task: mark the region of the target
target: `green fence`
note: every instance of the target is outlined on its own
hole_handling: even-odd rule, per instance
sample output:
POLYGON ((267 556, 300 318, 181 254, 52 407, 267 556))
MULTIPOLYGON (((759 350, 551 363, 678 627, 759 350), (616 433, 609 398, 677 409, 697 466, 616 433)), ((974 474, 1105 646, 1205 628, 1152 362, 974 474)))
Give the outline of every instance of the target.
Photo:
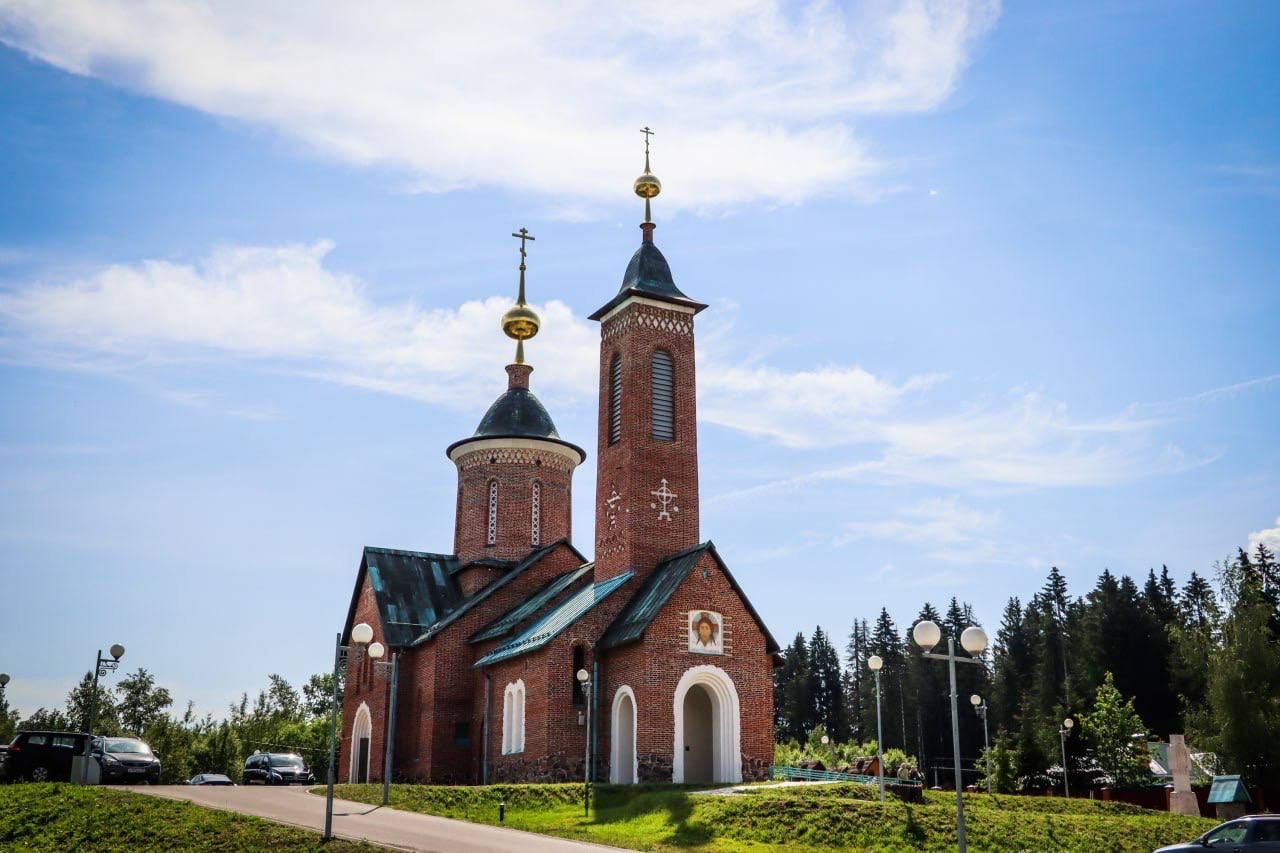
MULTIPOLYGON (((876 785, 879 781, 878 777, 859 774, 846 773, 827 770, 817 770, 791 766, 773 765, 770 768, 770 778, 775 780, 792 781, 855 782, 876 785)), ((918 781, 906 781, 886 776, 885 784, 908 785, 917 786, 923 784, 918 781)))

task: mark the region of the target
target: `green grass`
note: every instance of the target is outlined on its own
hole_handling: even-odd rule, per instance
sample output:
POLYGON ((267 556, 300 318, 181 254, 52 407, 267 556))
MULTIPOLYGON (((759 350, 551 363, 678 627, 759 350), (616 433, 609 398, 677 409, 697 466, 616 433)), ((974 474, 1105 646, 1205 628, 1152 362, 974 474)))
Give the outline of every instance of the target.
MULTIPOLYGON (((873 785, 846 784, 754 789, 731 796, 693 796, 689 790, 665 786, 597 786, 590 818, 582 816, 582 785, 502 785, 475 787, 398 785, 391 788, 392 807, 496 825, 499 801, 506 801, 506 826, 557 836, 645 850, 763 851, 832 848, 867 850, 954 850, 955 842, 954 795, 926 792, 925 804, 910 805, 890 796, 882 806, 873 785)), ((1040 797, 966 795, 967 835, 971 851, 1144 851, 1195 837, 1218 823, 1211 819, 1182 817, 1122 804, 1040 797)), ((381 803, 380 785, 340 785, 337 792, 340 798, 369 803, 381 803)))
POLYGON ((380 848, 342 841, 321 845, 320 834, 233 813, 200 807, 186 802, 163 799, 106 788, 51 783, 0 785, 0 849, 26 851, 147 851, 240 851, 268 849, 272 851, 372 851, 380 848))

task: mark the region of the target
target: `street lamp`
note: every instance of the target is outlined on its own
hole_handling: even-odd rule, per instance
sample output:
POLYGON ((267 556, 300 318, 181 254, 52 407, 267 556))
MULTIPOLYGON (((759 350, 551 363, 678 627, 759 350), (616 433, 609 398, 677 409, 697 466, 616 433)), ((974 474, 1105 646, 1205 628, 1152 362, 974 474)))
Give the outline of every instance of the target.
POLYGON ((1064 794, 1069 799, 1069 776, 1066 751, 1065 748, 1065 738, 1070 732, 1074 725, 1074 720, 1068 717, 1063 720, 1062 727, 1059 731, 1062 751, 1064 780, 1064 794))
POLYGON ((987 719, 988 707, 977 693, 970 696, 970 701, 975 711, 981 718, 983 722, 984 740, 984 753, 987 764, 986 770, 988 793, 992 795, 992 772, 987 719))
POLYGON ((586 668, 577 670, 576 676, 584 695, 586 711, 586 724, 584 728, 585 743, 584 752, 584 817, 589 816, 590 784, 591 710, 590 676, 586 668))
POLYGON ((884 773, 883 744, 881 718, 881 699, 880 672, 883 666, 883 659, 877 655, 873 655, 868 658, 867 663, 875 678, 876 694, 877 728, 877 757, 879 796, 880 802, 884 801, 884 773))
POLYGON ((389 805, 389 786, 394 763, 394 745, 398 691, 398 672, 399 654, 392 653, 390 661, 381 660, 386 650, 382 643, 374 642, 368 646, 367 654, 373 661, 374 671, 379 677, 390 680, 390 705, 385 733, 384 765, 383 770, 383 806, 389 805))
POLYGON ((93 731, 96 721, 99 676, 104 676, 110 671, 117 671, 119 660, 125 652, 125 648, 121 644, 115 643, 109 649, 110 659, 103 658, 101 649, 97 651, 90 701, 87 733, 81 779, 81 784, 88 784, 89 767, 90 757, 92 753, 93 731))
POLYGON ((941 630, 938 625, 930 620, 923 620, 914 626, 912 633, 913 639, 921 648, 923 657, 948 661, 949 669, 952 718, 953 753, 955 777, 957 820, 957 836, 959 853, 966 853, 967 848, 963 807, 957 695, 955 662, 983 665, 981 657, 987 646, 987 635, 979 626, 966 627, 961 634, 960 641, 962 647, 971 656, 958 658, 955 653, 955 640, 951 636, 947 638, 948 649, 946 654, 938 654, 931 651, 941 640, 941 630))
MULTIPOLYGON (((336 771, 338 696, 338 683, 348 661, 350 653, 369 645, 373 639, 373 628, 368 624, 363 622, 354 626, 351 631, 352 646, 343 646, 341 633, 336 634, 331 706, 331 731, 327 783, 325 822, 322 840, 328 841, 333 839, 332 827, 334 790, 336 771)), ((382 646, 379 642, 376 646, 381 650, 382 646)))

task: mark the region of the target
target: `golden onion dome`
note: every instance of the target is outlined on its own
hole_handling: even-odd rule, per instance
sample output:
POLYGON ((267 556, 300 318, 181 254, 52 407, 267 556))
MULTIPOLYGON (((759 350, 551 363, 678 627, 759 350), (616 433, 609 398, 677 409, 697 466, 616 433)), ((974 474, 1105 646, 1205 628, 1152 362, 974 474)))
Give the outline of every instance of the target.
POLYGON ((540 318, 527 304, 520 302, 504 313, 501 322, 504 333, 511 338, 521 341, 534 337, 540 328, 540 318))
POLYGON ((661 184, 658 178, 647 170, 634 181, 634 191, 636 195, 647 200, 658 196, 661 191, 661 184))

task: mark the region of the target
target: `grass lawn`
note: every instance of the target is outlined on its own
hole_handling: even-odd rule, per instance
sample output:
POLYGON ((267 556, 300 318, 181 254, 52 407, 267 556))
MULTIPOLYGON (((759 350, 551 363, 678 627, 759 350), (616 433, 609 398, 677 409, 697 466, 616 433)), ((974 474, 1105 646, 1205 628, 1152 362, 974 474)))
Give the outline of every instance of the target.
POLYGON ((294 851, 373 851, 381 848, 338 840, 322 846, 320 834, 229 812, 204 808, 186 802, 166 800, 103 787, 84 787, 58 783, 0 785, 0 849, 27 851, 178 851, 245 851, 249 850, 294 851))
MULTIPOLYGON (((880 805, 875 786, 856 784, 754 789, 730 796, 697 796, 673 786, 597 786, 590 818, 582 816, 582 785, 500 785, 477 787, 398 785, 391 788, 392 807, 496 825, 499 801, 506 801, 506 826, 535 832, 645 850, 765 851, 827 847, 866 850, 955 850, 954 794, 927 793, 924 805, 909 805, 891 796, 880 805)), ((1057 798, 973 795, 966 795, 967 839, 972 851, 1149 851, 1166 844, 1188 840, 1219 823, 1215 820, 1171 815, 1126 805, 1057 798)), ((381 785, 341 785, 336 792, 340 798, 369 803, 381 802, 381 785)))

